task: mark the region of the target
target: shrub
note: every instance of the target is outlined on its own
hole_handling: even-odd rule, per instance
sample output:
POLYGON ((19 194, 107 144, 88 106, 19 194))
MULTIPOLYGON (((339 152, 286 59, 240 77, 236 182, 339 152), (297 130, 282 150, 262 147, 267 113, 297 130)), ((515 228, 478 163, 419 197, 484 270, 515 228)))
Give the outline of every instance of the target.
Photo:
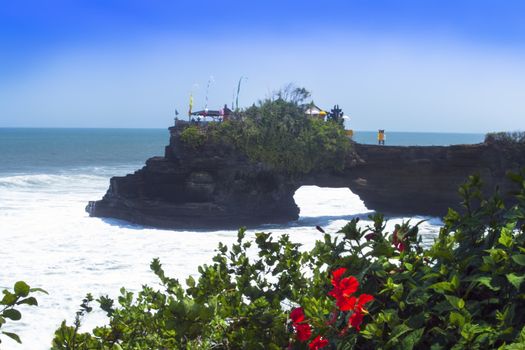
POLYGON ((185 128, 181 133, 180 137, 181 141, 190 147, 195 149, 200 147, 205 143, 206 137, 202 130, 196 125, 192 125, 185 128))
POLYGON ((485 143, 497 143, 505 145, 521 144, 525 144, 525 132, 521 132, 515 131, 517 132, 504 132, 490 133, 486 134, 485 139, 485 143))
POLYGON ((362 228, 357 218, 352 220, 335 235, 325 234, 312 250, 304 252, 285 235, 275 238, 270 233, 257 233, 253 242, 245 239, 245 230, 239 230, 237 243, 229 248, 220 244, 212 264, 199 267, 199 279, 188 277, 185 289, 180 282, 166 276, 158 260, 152 262, 151 267, 164 286, 162 291, 145 286, 136 296, 122 288, 117 307, 108 297, 101 297, 98 302, 109 318, 109 325, 96 328, 91 332, 79 334, 78 327, 62 325, 55 335, 53 349, 89 348, 106 349, 171 348, 200 349, 368 349, 522 349, 525 345, 525 247, 525 171, 511 176, 518 186, 515 205, 507 208, 498 195, 488 198, 482 197, 480 177, 472 176, 460 189, 463 207, 462 213, 450 210, 432 247, 422 247, 417 225, 405 222, 388 233, 383 215, 371 215, 372 224, 362 228), (250 258, 249 249, 256 249, 257 257, 250 258))
POLYGON ((313 170, 323 169, 341 171, 345 166, 345 160, 350 156, 351 144, 343 129, 338 123, 331 121, 325 122, 321 120, 309 118, 304 112, 303 107, 297 102, 297 98, 292 96, 292 100, 288 101, 282 98, 272 99, 267 99, 247 109, 241 113, 241 118, 221 123, 213 123, 201 128, 206 135, 209 143, 234 147, 254 162, 261 162, 277 170, 293 174, 307 173, 313 170))

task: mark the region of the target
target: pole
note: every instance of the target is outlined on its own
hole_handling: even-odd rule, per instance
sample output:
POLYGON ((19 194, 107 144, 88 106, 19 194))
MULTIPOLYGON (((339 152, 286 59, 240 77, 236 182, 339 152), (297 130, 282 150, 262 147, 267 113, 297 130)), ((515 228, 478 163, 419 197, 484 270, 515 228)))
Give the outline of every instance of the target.
POLYGON ((238 108, 238 103, 239 95, 241 87, 241 83, 243 79, 247 79, 246 77, 242 76, 241 77, 239 80, 237 90, 236 102, 236 106, 235 110, 237 111, 239 107, 238 108))

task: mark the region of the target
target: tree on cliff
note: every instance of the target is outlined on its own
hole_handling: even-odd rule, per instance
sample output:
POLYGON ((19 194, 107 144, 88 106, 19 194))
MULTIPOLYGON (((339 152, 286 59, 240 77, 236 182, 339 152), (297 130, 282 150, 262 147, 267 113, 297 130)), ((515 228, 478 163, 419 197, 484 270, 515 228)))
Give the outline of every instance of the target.
POLYGON ((298 87, 292 83, 290 83, 277 91, 273 92, 272 100, 283 100, 294 104, 299 105, 303 104, 311 95, 310 91, 303 87, 298 87))

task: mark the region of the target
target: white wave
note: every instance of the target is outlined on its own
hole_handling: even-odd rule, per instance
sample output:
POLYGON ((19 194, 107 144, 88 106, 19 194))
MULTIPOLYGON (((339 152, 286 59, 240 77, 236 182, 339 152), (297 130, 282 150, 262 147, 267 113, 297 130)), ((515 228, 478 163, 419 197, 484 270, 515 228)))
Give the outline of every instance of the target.
POLYGON ((28 188, 49 186, 54 184, 58 184, 67 181, 69 182, 72 178, 76 181, 90 181, 99 179, 103 178, 101 176, 93 175, 78 175, 64 174, 60 175, 46 174, 34 174, 30 175, 19 175, 0 177, 0 187, 15 187, 28 188))

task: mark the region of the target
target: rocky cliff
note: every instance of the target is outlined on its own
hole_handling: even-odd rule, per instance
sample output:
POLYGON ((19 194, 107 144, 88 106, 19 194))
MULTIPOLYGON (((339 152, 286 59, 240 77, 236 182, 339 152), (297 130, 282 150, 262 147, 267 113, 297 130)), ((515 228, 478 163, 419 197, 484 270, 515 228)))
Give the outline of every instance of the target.
POLYGON ((246 157, 230 147, 221 147, 208 143, 196 149, 181 142, 180 133, 186 124, 180 122, 181 126, 170 128, 170 144, 165 148, 165 156, 147 159, 146 166, 132 174, 122 177, 113 177, 110 181, 110 187, 102 200, 89 203, 87 210, 91 216, 117 218, 140 224, 166 228, 235 228, 266 223, 280 223, 297 219, 299 210, 293 198, 297 185, 289 176, 274 171, 263 164, 250 162, 246 157))
POLYGON ((500 184, 504 193, 511 189, 509 181, 504 181, 506 170, 515 170, 525 166, 525 153, 523 148, 503 146, 496 144, 463 145, 446 147, 401 147, 354 144, 355 153, 348 154, 347 167, 341 172, 321 171, 299 176, 276 171, 265 164, 251 162, 232 147, 221 147, 208 143, 195 149, 180 141, 180 132, 186 125, 182 123, 176 127, 170 128, 170 143, 166 148, 164 157, 156 157, 149 159, 144 167, 133 174, 112 178, 107 193, 101 200, 89 203, 86 209, 91 216, 117 218, 144 225, 165 228, 235 228, 270 223, 279 223, 298 219, 299 210, 293 199, 294 192, 302 185, 315 185, 325 187, 347 187, 360 196, 368 208, 391 214, 402 214, 441 215, 458 202, 457 187, 471 174, 479 173, 490 191, 500 184))
POLYGON ((472 145, 457 145, 445 147, 405 147, 365 145, 356 144, 356 150, 361 159, 360 163, 347 171, 344 177, 349 188, 363 200, 367 207, 381 212, 395 214, 413 214, 443 216, 450 207, 458 208, 460 200, 458 190, 459 186, 464 183, 469 175, 479 174, 484 184, 484 192, 489 195, 498 187, 504 196, 514 189, 514 184, 508 180, 506 175, 509 170, 516 172, 525 166, 525 148, 483 143, 472 145))

